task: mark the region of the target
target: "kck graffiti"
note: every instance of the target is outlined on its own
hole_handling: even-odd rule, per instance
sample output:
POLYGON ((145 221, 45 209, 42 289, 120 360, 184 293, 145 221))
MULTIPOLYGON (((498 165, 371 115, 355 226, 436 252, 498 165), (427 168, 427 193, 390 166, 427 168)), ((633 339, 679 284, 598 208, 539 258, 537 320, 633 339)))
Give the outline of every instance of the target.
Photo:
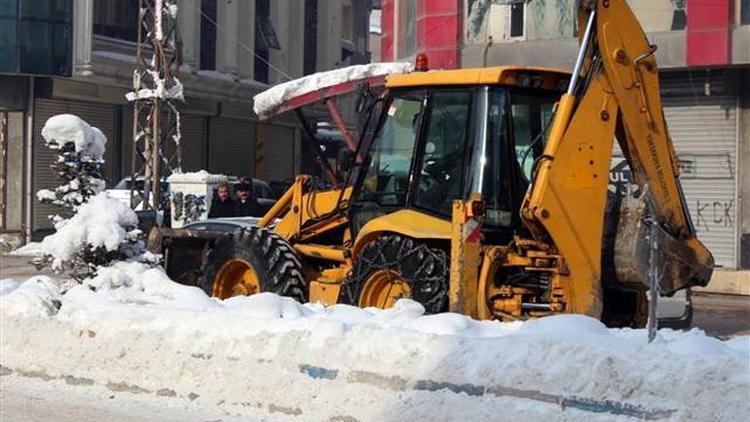
POLYGON ((734 200, 724 201, 712 201, 708 202, 698 199, 696 202, 696 215, 693 217, 697 227, 710 232, 710 226, 734 227, 734 200))

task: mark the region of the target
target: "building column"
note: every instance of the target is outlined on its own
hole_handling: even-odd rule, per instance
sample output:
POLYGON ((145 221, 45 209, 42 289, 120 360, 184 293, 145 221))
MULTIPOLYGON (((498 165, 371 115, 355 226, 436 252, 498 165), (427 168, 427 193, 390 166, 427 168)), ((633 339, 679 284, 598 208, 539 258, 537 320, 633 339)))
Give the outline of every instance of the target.
POLYGON ((736 112, 740 113, 739 132, 739 150, 738 165, 740 181, 739 203, 740 211, 739 215, 740 239, 740 268, 745 269, 750 269, 750 70, 745 68, 740 79, 741 83, 739 92, 740 98, 740 109, 736 112))
POLYGON ((428 56, 430 68, 439 69, 454 69, 460 67, 460 62, 462 30, 462 0, 455 0, 439 2, 432 2, 425 0, 417 0, 416 45, 416 53, 424 53, 428 56))
POLYGON ((341 0, 319 0, 318 11, 317 58, 317 70, 320 71, 333 69, 341 61, 342 17, 342 4, 341 0))
MULTIPOLYGON (((304 37, 307 36, 304 31, 305 1, 285 2, 275 1, 270 4, 270 19, 278 38, 281 50, 270 49, 269 53, 269 61, 272 66, 281 70, 292 78, 300 77, 303 73, 304 47, 304 37)), ((289 79, 286 75, 282 75, 276 70, 269 66, 269 83, 273 84, 286 81, 289 79)))
POLYGON ((238 79, 237 41, 239 33, 239 1, 235 0, 219 0, 217 3, 217 20, 219 27, 223 29, 217 31, 217 70, 227 73, 238 79))
POLYGON ((201 0, 181 0, 178 4, 178 17, 177 15, 178 28, 182 42, 182 56, 183 64, 190 73, 194 73, 199 69, 200 49, 200 34, 201 16, 200 12, 201 0))
POLYGON ((394 54, 395 30, 394 20, 395 16, 395 0, 381 0, 381 36, 380 40, 381 44, 380 53, 380 60, 386 62, 392 61, 395 59, 394 54))
POLYGON ((237 72, 240 79, 253 79, 254 71, 254 59, 255 31, 255 0, 245 0, 239 2, 238 16, 241 16, 241 23, 238 27, 238 43, 235 45, 237 53, 237 72))
POLYGON ((74 37, 74 75, 87 76, 92 74, 91 54, 92 48, 93 26, 93 0, 79 0, 74 3, 74 23, 73 27, 74 37))

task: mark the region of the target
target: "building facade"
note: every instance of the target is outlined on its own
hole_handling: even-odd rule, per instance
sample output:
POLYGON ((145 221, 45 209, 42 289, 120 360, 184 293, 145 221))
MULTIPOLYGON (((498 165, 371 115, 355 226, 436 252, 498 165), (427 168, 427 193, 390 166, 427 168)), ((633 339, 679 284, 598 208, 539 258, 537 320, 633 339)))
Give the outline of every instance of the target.
MULTIPOLYGON (((252 96, 274 84, 315 72, 369 61, 367 37, 370 1, 336 0, 179 0, 177 22, 182 45, 182 64, 178 76, 185 88, 185 102, 181 105, 183 171, 207 170, 211 172, 242 176, 251 175, 271 182, 293 178, 307 160, 299 124, 288 116, 260 123, 252 112, 252 96)), ((34 192, 59 184, 50 167, 55 154, 44 146, 39 132, 47 119, 56 114, 72 112, 103 131, 108 140, 105 169, 108 188, 132 172, 133 111, 124 96, 133 84, 137 36, 138 0, 1 0, 0 5, 0 61, 11 64, 0 68, 0 146, 4 155, 0 169, 0 240, 13 245, 45 233, 52 227, 47 216, 56 212, 53 207, 37 203, 34 192), (31 46, 59 53, 46 61, 23 54, 31 46), (49 31, 32 30, 30 22, 40 20, 39 16, 49 21, 49 31), (49 36, 27 37, 40 32, 49 36)))
MULTIPOLYGON (((677 151, 682 173, 681 177, 692 218, 700 237, 714 254, 718 266, 730 269, 750 268, 750 170, 750 111, 750 0, 627 0, 652 43, 657 45, 656 55, 660 67, 661 89, 667 122, 677 151)), ((427 53, 431 68, 460 68, 515 64, 572 69, 577 52, 575 0, 381 0, 381 20, 379 39, 381 60, 413 60, 416 53, 427 53)), ((622 155, 615 151, 613 167, 622 161, 622 155)))

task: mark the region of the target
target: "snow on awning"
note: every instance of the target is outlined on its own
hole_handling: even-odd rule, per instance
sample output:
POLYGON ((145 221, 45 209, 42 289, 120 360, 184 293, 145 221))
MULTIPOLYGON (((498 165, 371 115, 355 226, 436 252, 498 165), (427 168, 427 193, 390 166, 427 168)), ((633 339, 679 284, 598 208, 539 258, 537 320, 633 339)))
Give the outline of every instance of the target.
POLYGON ((262 120, 292 109, 307 105, 323 99, 353 91, 359 83, 364 82, 373 85, 382 84, 386 75, 407 73, 412 71, 414 67, 411 63, 390 62, 386 63, 374 63, 363 65, 356 65, 324 72, 320 72, 280 84, 274 86, 254 96, 254 111, 262 120))

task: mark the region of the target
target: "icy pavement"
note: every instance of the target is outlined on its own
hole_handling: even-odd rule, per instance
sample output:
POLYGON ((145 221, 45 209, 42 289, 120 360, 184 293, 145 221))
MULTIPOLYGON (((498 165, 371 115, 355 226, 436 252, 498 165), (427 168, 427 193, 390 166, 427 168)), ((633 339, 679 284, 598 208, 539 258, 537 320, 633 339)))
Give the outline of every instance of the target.
POLYGON ((223 300, 210 299, 199 289, 175 284, 160 270, 135 263, 119 263, 83 285, 61 286, 43 276, 24 281, 0 280, 1 379, 37 378, 87 388, 103 388, 160 400, 176 400, 257 417, 273 415, 299 420, 466 420, 477 418, 497 420, 539 419, 566 420, 738 420, 750 414, 750 336, 739 337, 723 342, 696 330, 681 332, 661 330, 654 344, 647 344, 645 330, 608 329, 592 318, 572 315, 552 317, 521 323, 478 322, 455 314, 424 316, 420 304, 402 299, 393 310, 362 309, 346 306, 301 305, 289 299, 267 294, 223 300))

